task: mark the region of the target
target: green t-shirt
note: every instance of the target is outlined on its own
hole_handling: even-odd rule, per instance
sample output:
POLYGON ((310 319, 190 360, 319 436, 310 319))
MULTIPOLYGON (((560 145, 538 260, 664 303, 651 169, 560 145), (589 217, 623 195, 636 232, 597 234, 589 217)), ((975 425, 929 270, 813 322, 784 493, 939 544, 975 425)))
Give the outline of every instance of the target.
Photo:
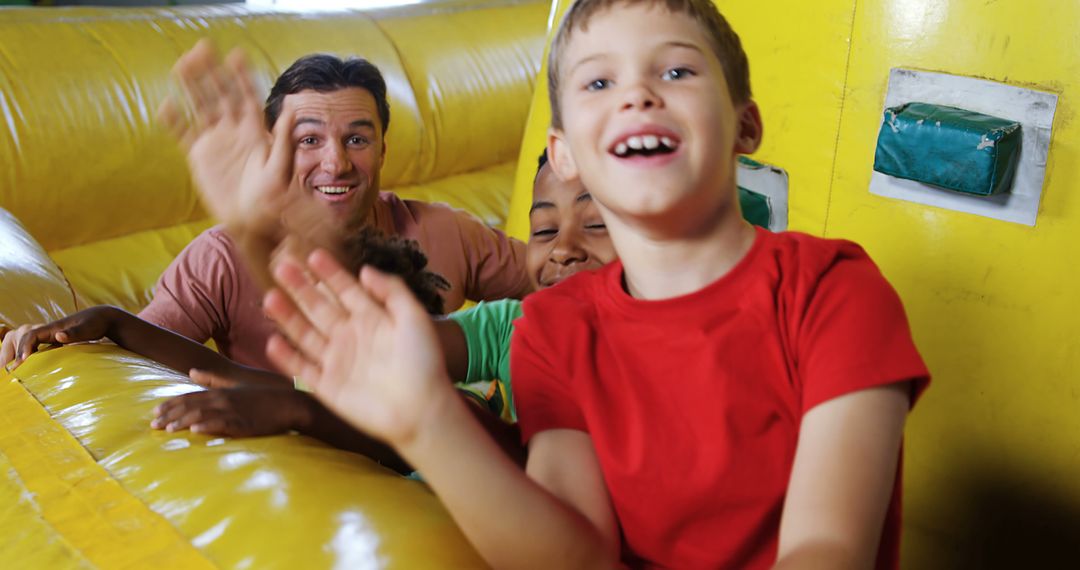
POLYGON ((514 320, 521 316, 521 302, 512 298, 496 301, 478 303, 475 307, 449 315, 463 330, 468 346, 468 370, 465 382, 473 382, 498 380, 509 404, 510 416, 516 420, 511 384, 510 363, 510 346, 514 320))

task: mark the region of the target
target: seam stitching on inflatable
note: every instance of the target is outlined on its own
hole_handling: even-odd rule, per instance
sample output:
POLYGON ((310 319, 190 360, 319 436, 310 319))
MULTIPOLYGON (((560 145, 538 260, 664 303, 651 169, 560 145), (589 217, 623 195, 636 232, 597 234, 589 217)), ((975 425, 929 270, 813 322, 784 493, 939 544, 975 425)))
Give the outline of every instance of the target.
MULTIPOLYGON (((858 0, 853 0, 851 19, 848 35, 848 47, 845 62, 840 104, 840 109, 837 122, 837 129, 834 143, 832 163, 830 171, 830 178, 826 201, 826 209, 822 226, 821 235, 827 235, 833 192, 835 183, 838 160, 837 153, 839 149, 841 132, 843 125, 843 117, 846 106, 847 88, 851 65, 852 56, 854 49, 854 35, 856 24, 858 0)), ((789 205, 789 225, 790 223, 790 203, 789 205)))
POLYGON ((216 567, 166 520, 129 492, 106 470, 102 467, 70 432, 49 414, 42 403, 13 375, 0 370, 0 448, 35 501, 43 519, 58 532, 64 541, 96 567, 105 569, 158 566, 168 568, 212 568, 216 567))

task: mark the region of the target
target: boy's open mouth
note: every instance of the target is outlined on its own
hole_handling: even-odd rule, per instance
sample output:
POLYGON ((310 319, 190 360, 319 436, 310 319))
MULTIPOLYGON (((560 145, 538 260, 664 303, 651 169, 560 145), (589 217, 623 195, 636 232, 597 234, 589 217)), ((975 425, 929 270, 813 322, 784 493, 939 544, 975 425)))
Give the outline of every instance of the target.
POLYGON ((634 134, 626 137, 616 142, 608 151, 620 158, 625 158, 637 156, 643 156, 648 157, 673 153, 678 149, 680 142, 678 138, 672 135, 662 134, 634 134))

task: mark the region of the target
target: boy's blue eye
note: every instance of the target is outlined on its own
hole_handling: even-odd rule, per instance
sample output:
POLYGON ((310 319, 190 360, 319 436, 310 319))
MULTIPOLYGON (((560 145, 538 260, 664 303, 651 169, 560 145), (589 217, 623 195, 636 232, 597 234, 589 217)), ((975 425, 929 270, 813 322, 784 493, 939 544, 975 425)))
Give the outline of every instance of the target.
POLYGON ((611 82, 606 79, 596 79, 586 85, 586 91, 596 91, 604 89, 610 86, 611 82))
POLYGON ((300 139, 300 144, 307 145, 313 145, 317 143, 317 138, 312 136, 307 136, 300 139))
POLYGON ((359 136, 351 136, 347 141, 348 144, 355 145, 364 145, 368 143, 367 139, 363 137, 359 136))
POLYGON ((665 71, 662 77, 666 80, 676 80, 685 78, 694 75, 693 71, 684 67, 677 67, 665 71))

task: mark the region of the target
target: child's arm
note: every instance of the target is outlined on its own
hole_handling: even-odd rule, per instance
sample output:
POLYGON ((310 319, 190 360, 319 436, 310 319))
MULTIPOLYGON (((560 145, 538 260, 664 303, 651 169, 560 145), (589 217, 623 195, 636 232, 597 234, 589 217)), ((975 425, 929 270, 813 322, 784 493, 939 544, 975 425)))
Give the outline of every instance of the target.
POLYGON ((525 474, 503 454, 457 401, 450 405, 434 409, 411 442, 400 444, 399 451, 416 466, 446 506, 472 543, 493 568, 609 568, 617 565, 619 544, 616 523, 592 443, 587 434, 572 430, 554 430, 537 434, 530 444, 525 474))
POLYGON ((289 385, 290 379, 277 374, 240 365, 220 355, 209 348, 168 330, 156 326, 116 307, 108 306, 96 306, 44 325, 20 327, 8 335, 0 352, 0 364, 7 365, 10 361, 16 366, 20 364, 42 344, 67 344, 107 338, 121 347, 156 361, 179 372, 188 373, 194 369, 207 372, 217 378, 229 378, 239 383, 255 383, 280 386, 289 385))
POLYGON ((444 317, 434 318, 435 331, 445 358, 447 374, 451 380, 464 381, 468 374, 469 359, 468 346, 465 334, 460 326, 452 320, 444 317))
POLYGON ((451 387, 432 323, 401 282, 365 267, 359 284, 322 251, 310 256, 310 268, 327 287, 321 290, 305 276, 299 263, 286 259, 275 269, 275 278, 292 295, 293 301, 275 289, 267 296, 266 309, 294 344, 273 336, 267 352, 279 367, 303 377, 314 389, 317 396, 363 430, 389 442, 424 475, 474 545, 491 565, 501 568, 551 567, 553 561, 567 568, 606 568, 618 564, 618 533, 596 456, 587 434, 560 429, 536 435, 531 443, 527 477, 495 446, 451 387))
POLYGON ((910 405, 910 382, 901 382, 851 393, 820 404, 809 411, 802 421, 793 468, 781 521, 777 568, 873 568, 886 513, 893 491, 904 424, 910 405))

